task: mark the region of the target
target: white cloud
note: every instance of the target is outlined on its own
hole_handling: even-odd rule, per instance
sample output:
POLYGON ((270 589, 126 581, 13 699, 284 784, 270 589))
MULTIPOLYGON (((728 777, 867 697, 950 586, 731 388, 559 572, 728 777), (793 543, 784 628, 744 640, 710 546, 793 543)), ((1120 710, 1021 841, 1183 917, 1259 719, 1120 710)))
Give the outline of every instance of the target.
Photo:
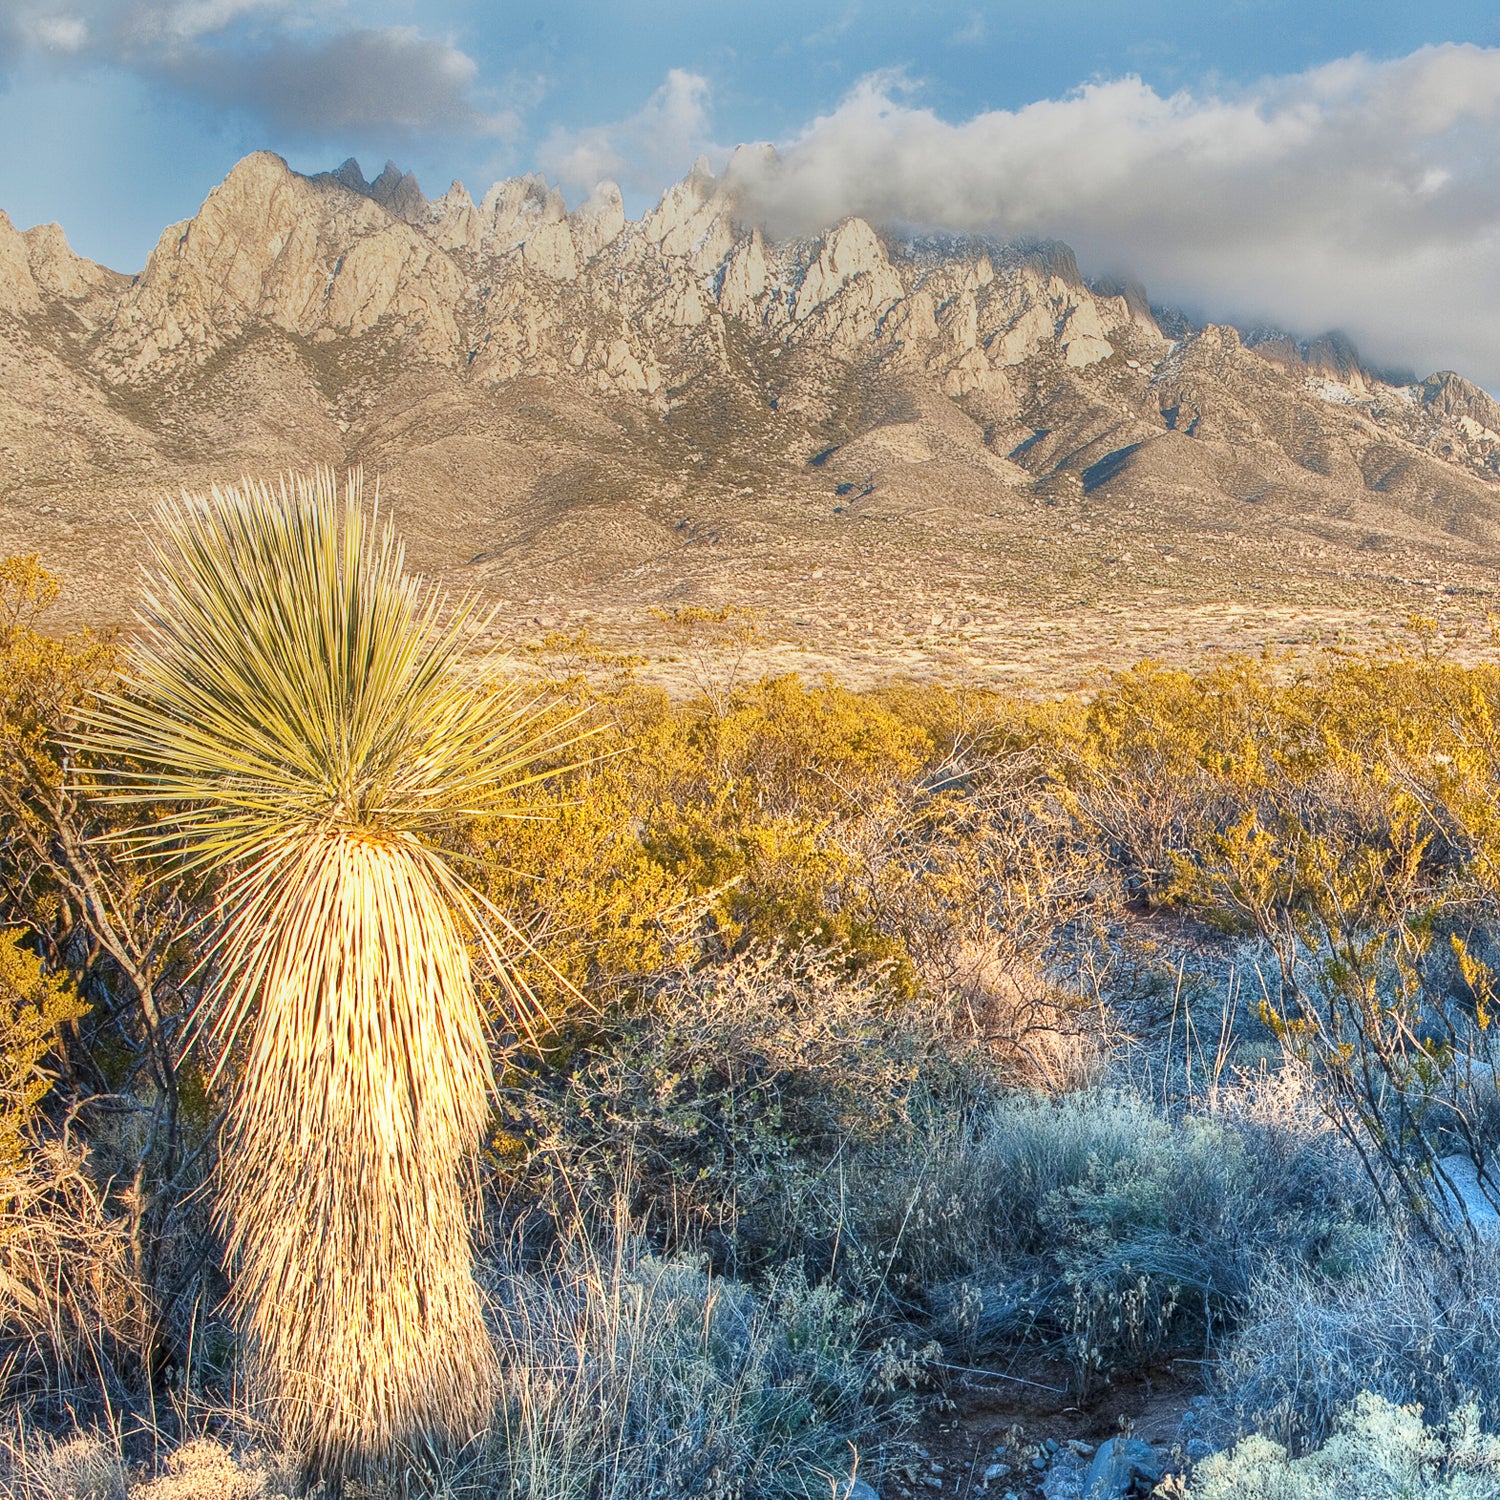
POLYGON ((88 24, 83 18, 75 15, 37 16, 26 24, 25 31, 31 40, 44 51, 63 54, 77 53, 88 45, 90 36, 88 24))
POLYGON ((1391 62, 1352 57, 1303 74, 1272 78, 1244 91, 1158 93, 1135 77, 1089 84, 1068 95, 951 124, 914 102, 899 75, 864 79, 832 112, 815 119, 771 160, 744 152, 733 169, 750 211, 779 232, 810 232, 854 213, 884 224, 1070 241, 1086 269, 1136 275, 1159 297, 1225 317, 1277 323, 1306 334, 1341 326, 1374 360, 1426 369, 1451 365, 1492 386, 1500 384, 1500 50, 1457 45, 1427 48, 1391 62))
POLYGON ((586 193, 603 180, 612 179, 627 187, 655 192, 683 174, 699 154, 724 155, 709 139, 711 92, 705 77, 674 68, 638 112, 622 120, 575 130, 554 129, 538 151, 539 166, 565 188, 586 193))
POLYGON ((474 101, 478 64, 460 49, 406 27, 348 29, 316 41, 281 37, 267 45, 243 51, 198 47, 165 56, 157 66, 183 90, 259 114, 276 127, 306 135, 394 129, 412 133, 434 130, 473 135, 512 134, 519 126, 514 114, 502 109, 486 110, 474 101))
POLYGON ((62 61, 111 64, 168 84, 180 93, 243 110, 271 127, 314 137, 324 133, 440 131, 472 136, 511 136, 521 128, 515 109, 480 87, 477 63, 450 40, 428 35, 411 26, 358 26, 349 24, 342 0, 0 0, 0 12, 9 5, 14 48, 43 51, 62 61))

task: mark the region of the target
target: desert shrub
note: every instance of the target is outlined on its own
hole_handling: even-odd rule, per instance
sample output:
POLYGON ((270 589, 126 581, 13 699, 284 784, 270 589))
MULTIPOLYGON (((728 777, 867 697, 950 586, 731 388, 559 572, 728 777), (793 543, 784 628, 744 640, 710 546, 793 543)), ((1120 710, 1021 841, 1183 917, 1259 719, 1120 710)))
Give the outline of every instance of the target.
MULTIPOLYGON (((567 1223, 581 1207, 609 1207, 624 1195, 644 1232, 660 1246, 688 1245, 707 1250, 721 1267, 765 1266, 794 1256, 826 1271, 853 1222, 840 1182, 867 1162, 902 1158, 928 1113, 963 1108, 964 1098, 982 1088, 988 1064, 975 1049, 939 1032, 874 973, 848 975, 838 954, 806 950, 749 954, 722 965, 660 978, 647 1004, 619 1017, 565 1068, 525 1084, 511 1103, 508 1143, 527 1154, 517 1182, 522 1193, 548 1205, 555 1222, 567 1223)), ((858 1240, 845 1237, 843 1252, 853 1254, 858 1240)))
POLYGON ((1224 1349, 1220 1369, 1227 1406, 1243 1431, 1261 1431, 1292 1447, 1320 1441, 1332 1431, 1338 1413, 1366 1389, 1396 1404, 1419 1404, 1433 1421, 1444 1421, 1472 1401, 1486 1430, 1500 1428, 1500 1395, 1494 1379, 1500 1344, 1500 1252, 1485 1246, 1457 1264, 1425 1239, 1392 1237, 1362 1276, 1331 1279, 1273 1263, 1263 1265, 1246 1306, 1239 1331, 1224 1349))
POLYGON ((120 1389, 119 1368, 139 1358, 150 1323, 147 1300, 135 1282, 123 1217, 106 1206, 105 1194, 88 1171, 86 1153, 52 1136, 38 1136, 44 1124, 39 1110, 54 1082, 41 1063, 57 1042, 59 1029, 87 1013, 66 976, 45 973, 40 961, 13 936, 0 936, 0 1377, 9 1393, 58 1400, 84 1382, 105 1381, 120 1389))
POLYGON ((0 1495, 7 1500, 268 1500, 309 1495, 293 1458, 252 1448, 239 1452, 208 1436, 191 1438, 145 1462, 131 1464, 119 1435, 103 1430, 78 1434, 62 1440, 28 1430, 23 1422, 0 1454, 0 1495))
POLYGON ((756 948, 813 945, 841 950, 849 969, 878 965, 905 991, 941 991, 1046 993, 1088 930, 1093 909, 1113 900, 1116 883, 1048 787, 1049 768, 1035 750, 999 726, 1000 711, 989 699, 976 709, 960 694, 855 693, 789 676, 741 685, 725 695, 673 704, 660 692, 631 683, 596 692, 572 679, 561 685, 591 707, 607 757, 517 797, 510 809, 531 820, 497 819, 478 830, 466 851, 483 867, 493 899, 520 913, 542 959, 531 977, 539 993, 550 993, 546 963, 598 1000, 638 993, 641 979, 669 964, 715 962, 756 948))
POLYGON ((535 1500, 623 1500, 636 1495, 817 1498, 832 1493, 839 1475, 847 1476, 882 1414, 887 1435, 899 1411, 890 1404, 917 1373, 918 1358, 898 1345, 862 1349, 863 1311, 829 1285, 811 1285, 796 1271, 782 1271, 758 1291, 714 1276, 693 1260, 656 1257, 622 1239, 612 1253, 573 1239, 545 1269, 499 1264, 494 1314, 503 1370, 497 1440, 474 1464, 485 1494, 535 1500))
POLYGON ((31 1147, 0 1182, 0 1375, 10 1399, 24 1400, 40 1415, 118 1398, 136 1389, 150 1353, 157 1325, 156 1309, 140 1277, 128 1214, 109 1200, 107 1186, 96 1181, 84 1151, 59 1140, 31 1147))
POLYGON ((60 1441, 44 1433, 31 1433, 23 1427, 7 1445, 0 1467, 0 1492, 9 1500, 127 1500, 128 1477, 126 1464, 118 1442, 96 1434, 78 1435, 60 1441))
POLYGON ((53 1082, 39 1065, 57 1041, 59 1028, 87 1013, 67 976, 45 973, 39 960, 19 943, 17 936, 0 934, 0 1193, 6 1173, 18 1167, 23 1153, 25 1133, 53 1082))
POLYGON ((1260 1267, 1270 1262, 1343 1276, 1366 1265, 1376 1248, 1368 1238, 1369 1196, 1353 1164, 1345 1161, 1317 1176, 1287 1172, 1288 1156, 1264 1127, 1234 1112, 1170 1121, 1130 1094, 1089 1091, 1054 1099, 1014 1094, 996 1101, 949 1139, 907 1219, 918 1222, 912 1249, 897 1261, 913 1292, 924 1284, 945 1335, 974 1355, 1029 1341, 1067 1359, 1082 1385, 1167 1355, 1208 1349, 1243 1318, 1260 1267))
POLYGON ((1186 1494, 1189 1500, 1321 1500, 1330 1495, 1356 1496, 1364 1500, 1491 1500, 1500 1490, 1500 1441, 1481 1432, 1475 1407, 1461 1407, 1442 1423, 1427 1424, 1420 1406, 1396 1406, 1376 1394, 1361 1394, 1342 1414, 1324 1445, 1298 1458, 1267 1437, 1256 1435, 1244 1439, 1231 1452, 1214 1455, 1197 1466, 1186 1494))

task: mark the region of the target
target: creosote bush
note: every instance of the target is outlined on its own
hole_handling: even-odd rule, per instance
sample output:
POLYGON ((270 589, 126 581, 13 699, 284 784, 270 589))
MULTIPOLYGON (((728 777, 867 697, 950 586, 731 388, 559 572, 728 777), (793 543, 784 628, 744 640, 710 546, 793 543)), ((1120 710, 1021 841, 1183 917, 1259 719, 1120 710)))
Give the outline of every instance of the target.
POLYGON ((0 934, 0 1183, 20 1165, 24 1152, 24 1135, 53 1082, 41 1064, 57 1042, 59 1028, 87 1013, 67 975, 46 974, 39 960, 22 946, 15 935, 0 934))

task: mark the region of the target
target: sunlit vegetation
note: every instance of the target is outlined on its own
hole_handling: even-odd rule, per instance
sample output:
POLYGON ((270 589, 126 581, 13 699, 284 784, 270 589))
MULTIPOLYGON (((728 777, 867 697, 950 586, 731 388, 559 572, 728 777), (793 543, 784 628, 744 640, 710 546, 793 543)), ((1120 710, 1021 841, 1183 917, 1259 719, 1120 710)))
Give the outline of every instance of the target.
POLYGON ((1061 702, 900 683, 858 694, 831 682, 744 678, 736 645, 754 622, 707 610, 675 616, 698 688, 675 700, 587 638, 543 642, 521 694, 400 576, 392 545, 352 523, 292 536, 326 583, 367 569, 393 635, 418 642, 385 679, 283 627, 342 615, 261 582, 270 531, 235 531, 228 503, 175 513, 160 559, 234 558, 218 597, 168 573, 134 645, 47 635, 51 582, 30 562, 5 564, 0 713, 0 914, 2 1375, 19 1416, 6 1482, 20 1496, 62 1496, 89 1464, 143 1495, 171 1459, 256 1495, 296 1491, 300 1471, 518 1497, 842 1495, 853 1474, 900 1494, 911 1421, 965 1369, 1026 1370, 1076 1404, 1183 1357, 1203 1380, 1201 1494, 1315 1492, 1323 1470, 1397 1438, 1410 1468, 1460 1495, 1455 1454, 1493 1466, 1500 1303, 1490 1231, 1500 1119, 1492 1043, 1500 960, 1500 665, 1458 663, 1431 622, 1413 621, 1385 655, 1238 658, 1195 673, 1144 665, 1061 702), (377 1221, 399 1253, 353 1239, 377 1221), (244 1372, 273 1397, 252 1412, 244 1372))

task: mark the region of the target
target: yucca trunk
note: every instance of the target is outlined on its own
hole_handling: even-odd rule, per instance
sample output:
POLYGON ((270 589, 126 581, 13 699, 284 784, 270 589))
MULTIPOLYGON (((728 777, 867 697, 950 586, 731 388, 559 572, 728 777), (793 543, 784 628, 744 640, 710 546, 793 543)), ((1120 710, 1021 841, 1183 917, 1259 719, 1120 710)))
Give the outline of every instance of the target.
POLYGON ((90 718, 89 747, 118 757, 110 797, 152 807, 152 821, 132 836, 138 850, 179 870, 210 869, 222 874, 215 1032, 223 1057, 243 1038, 219 1185, 234 1288, 254 1381, 290 1441, 324 1474, 359 1473, 468 1439, 489 1422, 496 1366, 470 1264, 474 1168, 493 1076, 470 964, 471 939, 522 1022, 530 997, 507 963, 515 930, 448 866, 442 835, 534 776, 537 759, 571 740, 567 723, 539 730, 540 707, 487 681, 482 621, 410 579, 390 528, 373 537, 363 515, 357 474, 342 489, 327 471, 269 486, 251 483, 164 507, 141 623, 120 691, 103 695, 90 718))
POLYGON ((273 1399, 283 1436, 325 1472, 360 1472, 394 1451, 422 1452, 466 1440, 489 1422, 496 1366, 474 1280, 465 1187, 487 1112, 491 1079, 482 1020, 472 991, 467 950, 420 847, 371 837, 358 829, 329 829, 297 849, 260 917, 269 936, 261 993, 239 1087, 221 1185, 236 1285, 257 1385, 273 1399), (393 969, 391 952, 413 951, 416 962, 393 969), (341 934, 336 947, 315 940, 319 929, 341 934))

